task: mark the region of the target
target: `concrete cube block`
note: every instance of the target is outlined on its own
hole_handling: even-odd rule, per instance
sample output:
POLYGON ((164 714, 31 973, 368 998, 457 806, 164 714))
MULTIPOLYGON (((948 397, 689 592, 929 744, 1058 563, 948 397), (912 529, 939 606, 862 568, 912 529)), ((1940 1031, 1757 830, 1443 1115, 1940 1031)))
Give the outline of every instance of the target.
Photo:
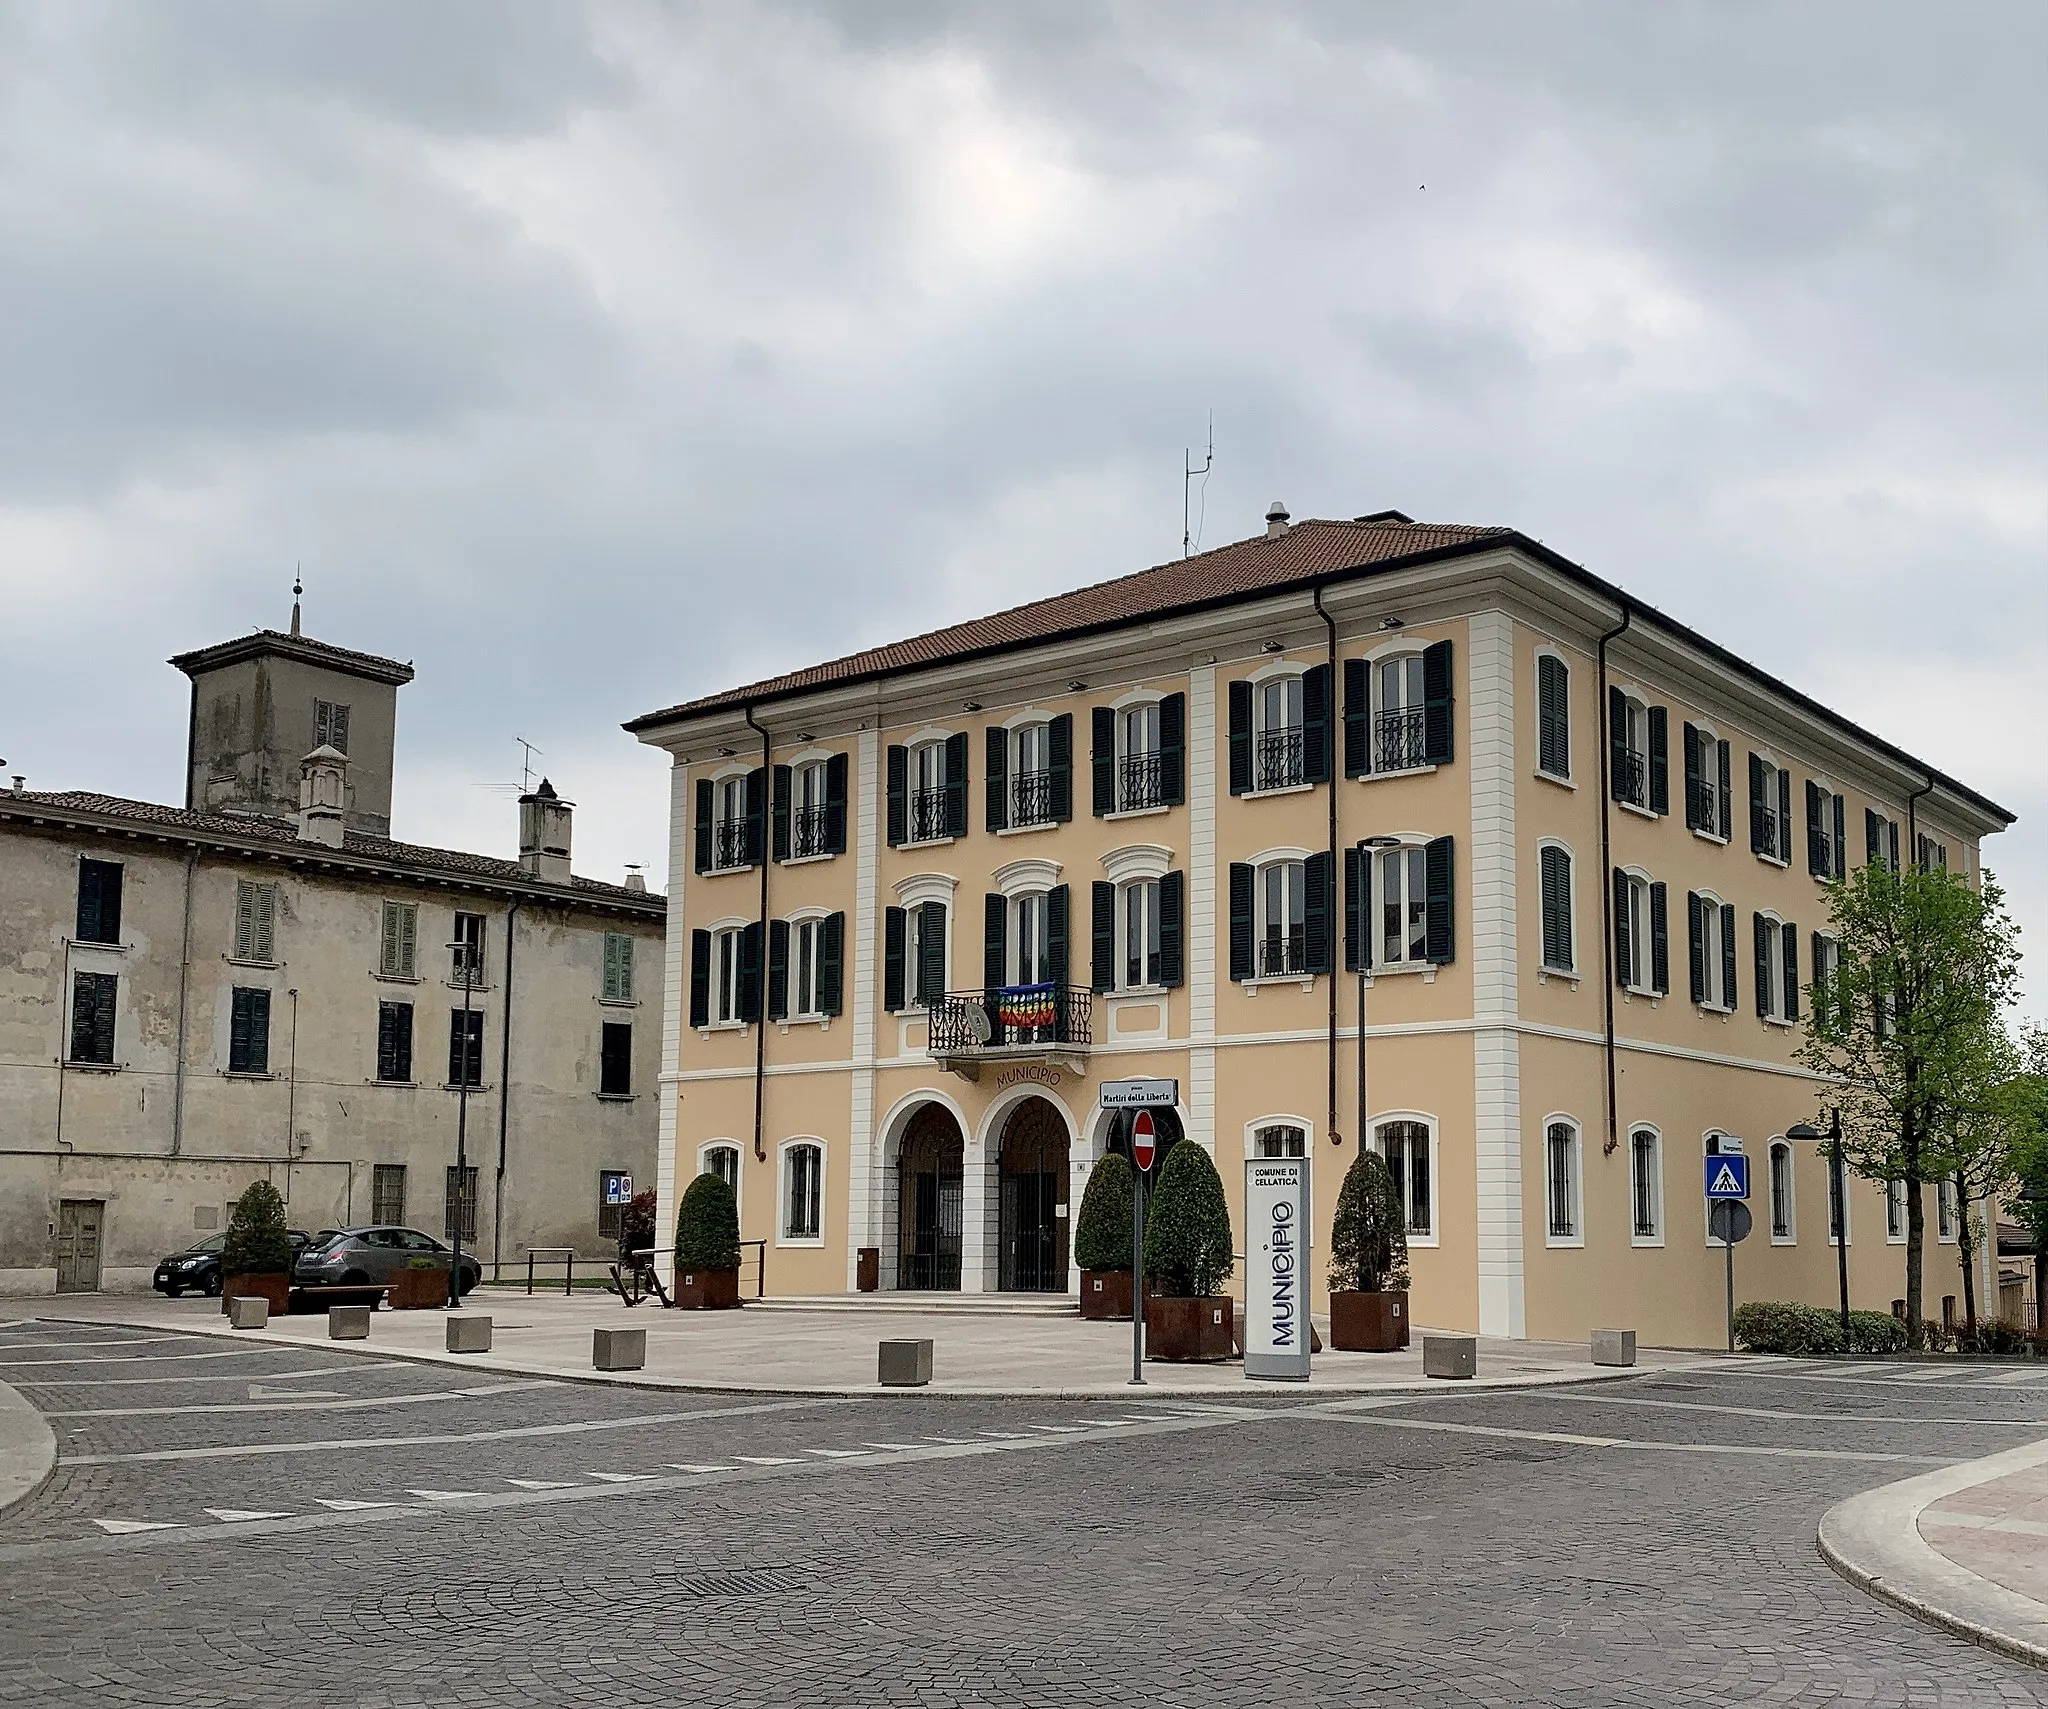
POLYGON ((1631 1367, 1636 1363, 1636 1336, 1634 1330, 1608 1329, 1594 1329, 1591 1336, 1591 1361, 1598 1366, 1631 1367))
POLYGON ((229 1320, 234 1329, 259 1329, 267 1327, 269 1312, 269 1300, 260 1296, 233 1296, 229 1302, 229 1320))
POLYGON ((1423 1337, 1424 1373, 1427 1378, 1470 1379, 1476 1375, 1476 1336, 1429 1336, 1423 1337))
POLYGON ((933 1369, 933 1342, 928 1339, 882 1340, 879 1345, 879 1383, 884 1386, 925 1386, 931 1382, 933 1369))
POLYGON ((612 1372, 641 1370, 646 1364, 646 1332, 644 1328, 616 1329, 598 1328, 593 1331, 593 1366, 595 1370, 612 1372))
POLYGON ((372 1307, 366 1305, 330 1306, 328 1313, 330 1340, 367 1340, 370 1333, 372 1307))
POLYGON ((455 1313, 446 1318, 446 1349, 452 1353, 484 1353, 492 1350, 492 1319, 488 1315, 473 1313, 455 1313))

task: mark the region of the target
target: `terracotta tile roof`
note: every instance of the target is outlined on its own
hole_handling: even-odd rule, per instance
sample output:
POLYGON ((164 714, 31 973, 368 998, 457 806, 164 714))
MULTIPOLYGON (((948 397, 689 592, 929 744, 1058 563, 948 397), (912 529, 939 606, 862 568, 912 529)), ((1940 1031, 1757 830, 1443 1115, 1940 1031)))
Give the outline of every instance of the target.
MULTIPOLYGON (((353 831, 346 832, 341 850, 299 840, 295 822, 266 816, 205 813, 86 791, 0 791, 0 819, 35 816, 39 811, 87 821, 147 825, 226 845, 273 844, 319 858, 356 856, 367 863, 483 880, 531 891, 558 893, 565 887, 542 883, 527 876, 515 860, 409 844, 353 831)), ((632 905, 656 912, 666 911, 664 897, 573 875, 566 889, 594 900, 632 905)))
POLYGON ((635 732, 677 719, 797 692, 888 675, 1289 587, 1335 572, 1387 565, 1401 559, 1516 537, 1508 528, 1416 523, 1392 514, 1354 522, 1307 520, 1274 537, 1260 536, 1122 577, 643 715, 625 725, 635 732))
POLYGON ((415 675, 412 665, 301 636, 264 629, 234 639, 176 655, 167 662, 190 676, 263 653, 277 654, 398 686, 410 682, 415 675))

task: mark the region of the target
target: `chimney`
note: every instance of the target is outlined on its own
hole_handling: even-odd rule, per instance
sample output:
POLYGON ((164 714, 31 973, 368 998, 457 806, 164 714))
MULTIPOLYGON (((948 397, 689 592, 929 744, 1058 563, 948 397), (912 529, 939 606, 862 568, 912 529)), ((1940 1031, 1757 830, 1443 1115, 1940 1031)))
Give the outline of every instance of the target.
POLYGON ((569 884, 571 876, 571 827, 573 804, 560 799, 545 776, 535 791, 520 798, 520 833, 519 864, 528 877, 556 884, 569 884))
POLYGON ((643 873, 638 864, 628 866, 623 886, 626 890, 644 894, 647 888, 643 873))
POLYGON ((322 744, 302 760, 299 794, 299 840, 338 848, 343 846, 347 758, 332 746, 322 744))
POLYGON ((1276 538, 1285 535, 1289 530, 1289 513, 1283 501, 1275 499, 1271 504, 1266 515, 1266 534, 1268 538, 1276 538))

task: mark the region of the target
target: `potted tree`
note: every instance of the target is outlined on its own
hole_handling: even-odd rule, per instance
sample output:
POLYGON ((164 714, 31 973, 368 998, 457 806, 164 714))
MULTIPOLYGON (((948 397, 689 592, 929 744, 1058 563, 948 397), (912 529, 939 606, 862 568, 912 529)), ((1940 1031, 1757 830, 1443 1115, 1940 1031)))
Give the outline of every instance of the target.
POLYGON ((262 1297, 268 1300, 272 1314, 282 1316, 287 1310, 294 1254, 287 1227, 283 1201, 274 1186, 265 1179, 252 1183, 238 1199, 231 1213, 221 1256, 223 1314, 234 1297, 262 1297))
POLYGON ((1409 1345, 1407 1248, 1404 1217, 1398 1189, 1382 1157, 1362 1148, 1347 1171, 1337 1198, 1331 1244, 1331 1339, 1334 1349, 1352 1351, 1396 1351, 1409 1345))
POLYGON ((685 1191, 679 1209, 674 1257, 674 1305, 691 1309, 730 1309, 738 1306, 739 1231, 736 1198, 724 1178, 708 1172, 698 1175, 685 1191))
POLYGON ((1149 1296, 1144 1302, 1148 1357, 1165 1361, 1217 1361, 1233 1353, 1234 1301, 1217 1290, 1234 1268, 1231 1228, 1221 1181, 1210 1158, 1200 1145, 1183 1143, 1168 1150, 1147 1217, 1144 1250, 1149 1296))
POLYGON ((1127 1157, 1110 1151, 1096 1162, 1085 1188, 1074 1233, 1074 1258, 1081 1271, 1080 1315, 1084 1320, 1128 1320, 1131 1313, 1131 1236, 1134 1175, 1127 1157))

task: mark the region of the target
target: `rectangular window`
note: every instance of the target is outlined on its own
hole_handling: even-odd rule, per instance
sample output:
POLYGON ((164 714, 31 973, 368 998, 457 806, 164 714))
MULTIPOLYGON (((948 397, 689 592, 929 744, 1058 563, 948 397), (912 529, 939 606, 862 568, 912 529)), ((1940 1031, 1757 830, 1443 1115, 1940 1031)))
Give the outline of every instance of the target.
POLYGON ((82 858, 79 868, 75 940, 82 943, 115 944, 120 942, 123 874, 122 864, 82 858))
POLYGON ((1839 942, 1828 934, 1816 932, 1811 935, 1812 964, 1811 981, 1809 988, 1811 1010, 1817 1019, 1821 1014, 1823 1002, 1827 1000, 1831 983, 1839 971, 1839 942))
POLYGON ((1551 1240, 1572 1240, 1579 1236, 1578 1132, 1570 1123, 1556 1122, 1549 1125, 1546 1136, 1548 1231, 1551 1240))
POLYGON ((607 1022, 601 1025, 600 1076, 599 1093, 603 1096, 624 1097, 632 1094, 632 1041, 633 1029, 631 1023, 607 1022))
POLYGON ((451 950, 451 983, 462 985, 467 974, 468 982, 482 986, 485 976, 486 918, 480 914, 457 912, 454 917, 454 933, 451 950))
POLYGON ((1845 798, 1810 779, 1806 785, 1808 825, 1808 859, 1810 875, 1823 880, 1838 880, 1845 876, 1845 798))
POLYGON ((463 1168, 452 1166, 446 1168, 444 1215, 444 1239, 453 1241, 459 1238, 473 1243, 477 1234, 477 1198, 478 1166, 471 1165, 463 1168))
POLYGON ((1622 983, 1633 992, 1646 993, 1653 989, 1650 881, 1630 873, 1619 888, 1624 907, 1621 922, 1620 946, 1625 953, 1621 966, 1622 983))
POLYGON ((71 1033, 68 1061, 78 1063, 112 1066, 115 1058, 115 1034, 118 976, 110 973, 78 972, 73 975, 71 1033))
POLYGON ((1772 1145, 1769 1152, 1771 1237, 1777 1241, 1791 1241, 1794 1237, 1794 1169, 1792 1149, 1788 1143, 1781 1141, 1772 1145))
POLYGON ((1307 782, 1302 678, 1296 675, 1271 678, 1256 686, 1254 702, 1255 789, 1266 790, 1293 787, 1307 782))
POLYGON ((1020 986, 1044 983, 1050 976, 1050 920, 1047 894, 1042 891, 1019 896, 1012 902, 1011 951, 1012 983, 1020 986))
POLYGON ((1756 1007, 1759 1017, 1788 1023, 1799 1019, 1798 986, 1797 927, 1760 913, 1754 923, 1755 973, 1757 985, 1756 1007))
POLYGON ((943 839, 948 835, 948 783, 947 742, 939 740, 921 744, 910 750, 909 761, 908 841, 913 843, 943 839))
POLYGON ((343 755, 348 754, 350 705, 315 699, 314 746, 330 746, 343 755))
POLYGON ((1960 1218, 1957 1185, 1953 1179, 1942 1179, 1936 1183, 1937 1239, 1943 1242, 1952 1242, 1958 1239, 1960 1218))
POLYGON ((804 859, 828 853, 828 761, 819 760, 796 767, 792 773, 789 830, 789 859, 804 859))
POLYGON ((275 960, 275 926, 277 886, 241 879, 237 884, 234 944, 234 958, 239 961, 271 965, 275 960))
POLYGON ((412 1003, 380 1002, 378 1011, 377 1076, 382 1083, 410 1083, 413 1078, 413 1031, 414 1011, 412 1003))
POLYGON ((1904 1180, 1890 1180, 1885 1183, 1887 1212, 1887 1238, 1894 1241, 1902 1241, 1906 1239, 1908 1227, 1907 1190, 1904 1180))
POLYGON ((1917 839, 1916 850, 1916 862, 1922 873, 1937 870, 1947 871, 1949 862, 1947 848, 1945 844, 1926 834, 1920 834, 1917 839))
POLYGON ((484 1037, 484 1016, 482 1011, 454 1009, 450 1016, 449 1086, 481 1087, 484 1037))
POLYGON ((626 933, 605 933, 603 940, 603 998, 608 1001, 631 1002, 634 996, 634 938, 626 933))
POLYGON ((1617 691, 1611 691, 1610 741, 1612 770, 1611 791, 1613 799, 1640 807, 1647 806, 1649 773, 1648 709, 1644 704, 1617 691))
POLYGON ((1536 657, 1539 717, 1539 747, 1538 770, 1549 776, 1568 781, 1571 775, 1570 754, 1569 671, 1564 661, 1553 654, 1544 653, 1536 657))
POLYGON ((821 1230, 822 1149, 812 1144, 791 1145, 785 1152, 786 1189, 784 1237, 788 1239, 819 1239, 821 1230))
POLYGON ((743 959, 742 928, 734 927, 720 930, 712 934, 712 1018, 715 1022, 729 1023, 741 1020, 740 988, 743 959))
POLYGON ((1053 779, 1050 725, 1034 724, 1018 728, 1013 734, 1010 761, 1010 824, 1016 827, 1051 823, 1054 818, 1053 779))
POLYGON ((1900 835, 1898 823, 1871 809, 1865 809, 1866 863, 1884 865, 1894 872, 1899 870, 1900 835))
POLYGON ((385 978, 410 979, 417 976, 418 907, 415 903, 386 901, 381 906, 379 973, 385 978))
POLYGON ((1753 752, 1750 756, 1750 826, 1752 851, 1762 858, 1781 864, 1789 864, 1792 850, 1792 802, 1790 774, 1786 769, 1753 752))
POLYGON ((262 1075, 269 1073, 268 1054, 271 994, 268 989, 235 987, 231 994, 231 1016, 228 1073, 262 1075))
POLYGON ((1385 851, 1377 856, 1377 892, 1380 919, 1377 955, 1381 966, 1421 964, 1427 961, 1427 895, 1426 850, 1418 846, 1385 851))
POLYGON ((1572 863, 1570 854, 1560 846, 1544 845, 1539 852, 1541 890, 1542 964, 1545 969, 1569 974, 1575 972, 1575 953, 1572 907, 1572 863))
POLYGON ((371 1222, 382 1225, 400 1225, 406 1221, 405 1185, 406 1167, 398 1164, 375 1164, 372 1170, 371 1222))
POLYGON ((1700 730, 1688 724, 1686 728, 1687 794, 1688 822, 1692 828, 1712 837, 1725 840, 1730 833, 1727 822, 1728 780, 1723 773, 1727 763, 1728 744, 1716 738, 1710 730, 1700 730))
POLYGON ((1305 910, 1305 865, 1300 861, 1276 861, 1260 869, 1258 876, 1259 936, 1258 975, 1281 976, 1303 973, 1306 965, 1305 910))
POLYGON ((789 930, 789 1010, 793 1016, 803 1018, 817 1017, 822 1014, 820 975, 822 941, 825 924, 823 920, 812 918, 791 923, 789 930))
POLYGON ((1733 908, 1709 894, 1692 893, 1688 898, 1694 1000, 1706 1008, 1729 1010, 1735 1001, 1734 980, 1733 908))
POLYGON ((1420 653, 1381 661, 1374 672, 1374 771, 1381 772, 1418 768, 1428 763, 1423 659, 1420 653))
POLYGON ((1157 880, 1132 881, 1123 889, 1123 984, 1125 989, 1151 987, 1160 984, 1160 909, 1161 887, 1157 880))
POLYGON ((1658 1135, 1653 1130, 1639 1129, 1631 1135, 1632 1237, 1638 1241, 1653 1241, 1661 1236, 1661 1172, 1658 1135))
POLYGON ((1378 1130, 1380 1149, 1404 1212, 1408 1234, 1427 1238, 1433 1234, 1433 1193, 1430 1162, 1429 1128, 1421 1122, 1397 1121, 1382 1124, 1378 1130))
POLYGON ((1117 730, 1119 771, 1116 798, 1118 811, 1136 811, 1165 804, 1160 704, 1153 702, 1129 706, 1119 717, 1117 730))
POLYGON ((1291 1125, 1273 1125, 1258 1129, 1253 1138, 1256 1157, 1268 1159, 1300 1158, 1306 1155, 1306 1135, 1302 1128, 1291 1125))
POLYGON ((752 817, 748 811, 748 774, 738 774, 715 781, 714 790, 714 814, 712 867, 721 870, 745 867, 753 863, 753 834, 752 817))

